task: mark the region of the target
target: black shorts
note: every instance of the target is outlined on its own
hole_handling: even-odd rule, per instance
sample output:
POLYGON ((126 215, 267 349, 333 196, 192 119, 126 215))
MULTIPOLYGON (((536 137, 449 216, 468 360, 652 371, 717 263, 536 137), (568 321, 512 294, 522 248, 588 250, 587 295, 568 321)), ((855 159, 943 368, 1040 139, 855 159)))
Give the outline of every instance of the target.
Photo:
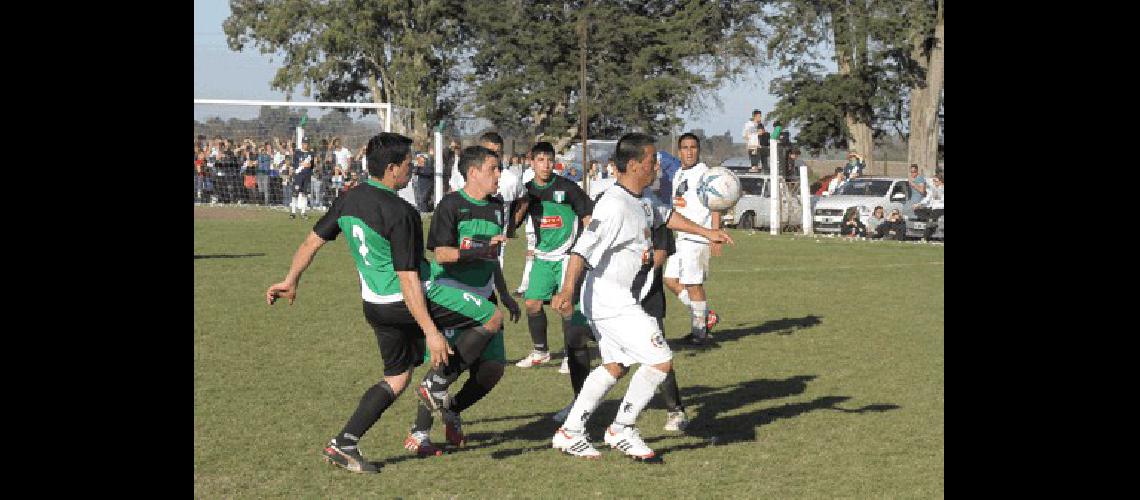
POLYGON ((301 193, 309 193, 311 189, 311 177, 309 176, 303 177, 295 178, 293 184, 293 191, 294 195, 301 193))
MULTIPOLYGON (((364 316, 375 333, 384 365, 384 376, 399 375, 423 363, 424 343, 417 340, 424 338, 424 333, 412 316, 405 303, 378 304, 363 302, 364 316)), ((449 328, 460 329, 481 325, 479 321, 431 301, 426 301, 433 322, 441 331, 449 328)))

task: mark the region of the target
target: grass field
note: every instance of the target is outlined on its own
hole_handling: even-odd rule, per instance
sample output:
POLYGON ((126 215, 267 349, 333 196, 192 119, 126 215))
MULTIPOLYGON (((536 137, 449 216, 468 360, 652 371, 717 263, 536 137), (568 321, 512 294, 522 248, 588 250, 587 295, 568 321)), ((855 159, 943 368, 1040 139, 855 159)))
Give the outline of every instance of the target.
MULTIPOLYGON (((194 228, 195 280, 194 497, 511 498, 561 497, 752 498, 827 497, 927 498, 944 496, 944 246, 909 243, 856 241, 733 231, 738 244, 713 260, 708 302, 722 317, 713 346, 698 350, 678 342, 688 329, 686 310, 670 296, 665 334, 674 348, 678 379, 692 424, 686 434, 663 432, 665 413, 656 397, 638 422, 647 443, 664 456, 664 465, 637 464, 601 443, 601 432, 613 417, 630 377, 613 388, 587 428, 603 459, 588 462, 567 456, 549 447, 556 425, 549 417, 572 397, 568 376, 557 373, 559 356, 549 366, 526 370, 510 366, 496 390, 463 414, 469 445, 441 458, 414 459, 402 447, 417 401, 409 392, 396 401, 360 443, 366 457, 385 463, 380 475, 352 475, 322 462, 319 451, 351 414, 364 391, 383 373, 375 338, 363 318, 356 274, 343 236, 323 248, 303 278, 296 305, 265 305, 264 289, 285 275, 293 252, 316 220, 289 220, 284 213, 244 209, 195 207, 194 228)), ((530 351, 525 319, 505 326, 508 360, 517 360, 530 351)), ((512 289, 519 283, 526 244, 519 237, 507 246, 506 279, 512 289)), ((561 327, 550 312, 552 353, 562 349, 561 327)), ((442 426, 437 423, 432 438, 443 443, 442 426)))

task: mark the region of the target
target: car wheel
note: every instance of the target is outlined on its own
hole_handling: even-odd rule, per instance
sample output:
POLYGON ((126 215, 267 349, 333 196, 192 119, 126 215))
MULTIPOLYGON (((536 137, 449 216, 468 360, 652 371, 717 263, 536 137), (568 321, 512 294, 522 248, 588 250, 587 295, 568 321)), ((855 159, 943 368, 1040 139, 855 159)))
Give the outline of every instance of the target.
POLYGON ((754 225, 753 221, 754 215, 750 212, 743 215, 739 223, 739 226, 741 229, 750 230, 754 229, 754 225))

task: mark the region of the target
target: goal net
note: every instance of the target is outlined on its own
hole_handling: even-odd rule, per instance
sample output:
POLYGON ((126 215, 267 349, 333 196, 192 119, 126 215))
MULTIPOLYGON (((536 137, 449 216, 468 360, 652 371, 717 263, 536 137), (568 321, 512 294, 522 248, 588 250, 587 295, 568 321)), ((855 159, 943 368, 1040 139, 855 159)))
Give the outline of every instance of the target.
MULTIPOLYGON (((367 179, 363 150, 371 136, 384 131, 404 133, 405 112, 386 103, 345 103, 194 99, 194 135, 195 139, 194 204, 216 204, 261 206, 282 210, 324 210, 348 188, 367 179), (307 174, 299 161, 311 155, 312 159, 307 174)), ((405 199, 414 204, 413 189, 409 186, 398 193, 405 199)))

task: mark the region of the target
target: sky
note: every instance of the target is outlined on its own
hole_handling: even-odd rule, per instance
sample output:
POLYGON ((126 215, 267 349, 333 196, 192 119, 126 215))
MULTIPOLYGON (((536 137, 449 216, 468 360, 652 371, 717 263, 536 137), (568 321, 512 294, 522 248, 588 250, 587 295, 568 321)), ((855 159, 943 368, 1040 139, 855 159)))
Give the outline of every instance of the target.
MULTIPOLYGON (((195 0, 194 21, 194 99, 218 99, 285 100, 285 93, 270 88, 270 83, 281 59, 261 54, 256 48, 247 48, 241 52, 233 52, 227 47, 221 25, 230 13, 228 0, 195 0)), ((758 79, 747 79, 734 84, 726 84, 717 94, 723 105, 722 109, 711 107, 698 116, 685 116, 684 130, 704 129, 706 135, 720 135, 729 130, 735 142, 741 141, 740 134, 744 122, 748 120, 752 109, 761 109, 766 114, 774 108, 777 98, 767 93, 768 81, 773 74, 761 69, 758 79)), ((299 86, 293 93, 295 102, 313 100, 303 97, 299 86)), ((202 109, 196 105, 195 119, 201 118, 202 109)))

